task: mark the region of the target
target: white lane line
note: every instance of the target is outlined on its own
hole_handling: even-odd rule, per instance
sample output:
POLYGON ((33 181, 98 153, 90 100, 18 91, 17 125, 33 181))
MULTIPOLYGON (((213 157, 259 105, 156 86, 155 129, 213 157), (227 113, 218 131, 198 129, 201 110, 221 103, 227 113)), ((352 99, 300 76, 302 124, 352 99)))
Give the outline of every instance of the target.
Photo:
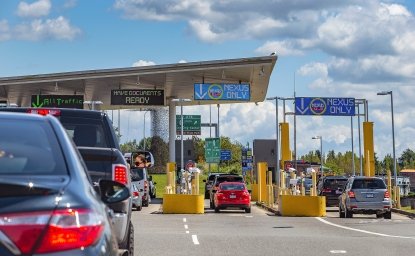
POLYGON ((348 252, 344 250, 343 250, 331 250, 330 253, 335 254, 344 254, 348 252))
POLYGON ((184 228, 187 229, 188 229, 188 225, 184 225, 184 228))
POLYGON ((414 239, 415 241, 415 237, 411 237, 401 236, 390 235, 379 233, 369 231, 358 229, 348 227, 332 223, 319 217, 316 217, 316 219, 326 224, 340 228, 353 231, 370 234, 385 237, 395 238, 410 239, 414 239))
POLYGON ((183 218, 183 222, 186 223, 187 222, 186 218, 183 218))
POLYGON ((186 233, 187 234, 189 234, 191 232, 187 230, 186 233))
POLYGON ((192 235, 192 239, 194 244, 197 245, 199 245, 199 241, 198 240, 197 235, 192 235))

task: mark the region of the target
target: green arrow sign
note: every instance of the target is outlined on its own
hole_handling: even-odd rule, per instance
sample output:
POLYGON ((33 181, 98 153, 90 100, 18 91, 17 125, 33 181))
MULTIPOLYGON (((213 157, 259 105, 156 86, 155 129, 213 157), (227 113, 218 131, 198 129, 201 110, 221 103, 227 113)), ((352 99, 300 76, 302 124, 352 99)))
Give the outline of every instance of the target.
MULTIPOLYGON (((201 135, 201 115, 183 115, 183 124, 184 122, 183 130, 183 134, 186 135, 201 135)), ((176 115, 176 134, 179 135, 181 134, 181 115, 176 115)))
POLYGON ((220 138, 206 138, 205 141, 205 158, 207 163, 219 163, 220 161, 221 152, 220 143, 220 138))

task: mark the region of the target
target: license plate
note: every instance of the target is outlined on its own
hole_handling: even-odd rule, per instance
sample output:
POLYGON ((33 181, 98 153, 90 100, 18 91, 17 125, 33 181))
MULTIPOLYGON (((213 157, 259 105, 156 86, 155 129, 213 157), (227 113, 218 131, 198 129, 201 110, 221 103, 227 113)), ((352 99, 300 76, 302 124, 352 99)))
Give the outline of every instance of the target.
POLYGON ((370 194, 366 194, 366 197, 369 198, 373 198, 374 196, 371 192, 370 194))
POLYGON ((230 195, 229 198, 231 199, 235 199, 236 197, 236 195, 230 195))

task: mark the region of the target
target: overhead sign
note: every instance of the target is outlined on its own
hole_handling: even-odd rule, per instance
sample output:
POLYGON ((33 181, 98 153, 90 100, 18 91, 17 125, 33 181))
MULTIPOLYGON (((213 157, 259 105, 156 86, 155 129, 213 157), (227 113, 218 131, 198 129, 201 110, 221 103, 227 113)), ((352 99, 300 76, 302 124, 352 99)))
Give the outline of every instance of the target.
POLYGON ((205 141, 205 158, 207 163, 219 163, 220 161, 221 150, 220 149, 220 138, 206 138, 205 141))
POLYGON ((320 115, 343 116, 355 116, 355 98, 337 98, 315 97, 317 98, 309 97, 295 97, 295 115, 320 115))
POLYGON ((199 83, 201 84, 194 84, 194 100, 220 100, 243 101, 250 101, 250 84, 227 84, 213 83, 209 84, 203 83, 205 84, 199 83))
POLYGON ((164 90, 156 89, 155 90, 151 89, 138 89, 134 90, 128 89, 119 89, 115 90, 111 90, 111 105, 159 105, 164 106, 165 98, 164 94, 164 90))
MULTIPOLYGON (((183 134, 186 135, 201 135, 201 115, 183 115, 183 124, 184 122, 183 129, 183 134)), ((176 115, 176 134, 179 135, 181 134, 181 115, 176 115)))
POLYGON ((223 149, 225 150, 221 150, 221 153, 220 160, 224 161, 228 161, 232 159, 231 150, 227 150, 223 149))
POLYGON ((82 95, 31 95, 31 106, 39 108, 44 107, 70 108, 84 109, 84 96, 82 95))

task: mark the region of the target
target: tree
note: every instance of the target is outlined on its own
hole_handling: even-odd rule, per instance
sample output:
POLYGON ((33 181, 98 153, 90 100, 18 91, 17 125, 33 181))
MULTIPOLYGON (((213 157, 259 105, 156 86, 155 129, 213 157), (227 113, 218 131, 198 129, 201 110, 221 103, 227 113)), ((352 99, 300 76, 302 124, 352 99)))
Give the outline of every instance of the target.
POLYGON ((127 153, 131 152, 136 151, 140 148, 139 147, 136 140, 135 139, 132 141, 130 141, 123 144, 120 144, 120 148, 123 153, 127 153))
POLYGON ((399 161, 401 164, 402 168, 406 169, 411 169, 415 168, 415 152, 408 148, 402 154, 400 158, 399 156, 399 161))
POLYGON ((154 166, 149 169, 151 173, 164 173, 166 166, 167 163, 169 159, 169 153, 168 144, 162 140, 159 136, 155 136, 151 138, 151 144, 149 148, 149 151, 153 154, 154 160, 155 161, 154 166))

